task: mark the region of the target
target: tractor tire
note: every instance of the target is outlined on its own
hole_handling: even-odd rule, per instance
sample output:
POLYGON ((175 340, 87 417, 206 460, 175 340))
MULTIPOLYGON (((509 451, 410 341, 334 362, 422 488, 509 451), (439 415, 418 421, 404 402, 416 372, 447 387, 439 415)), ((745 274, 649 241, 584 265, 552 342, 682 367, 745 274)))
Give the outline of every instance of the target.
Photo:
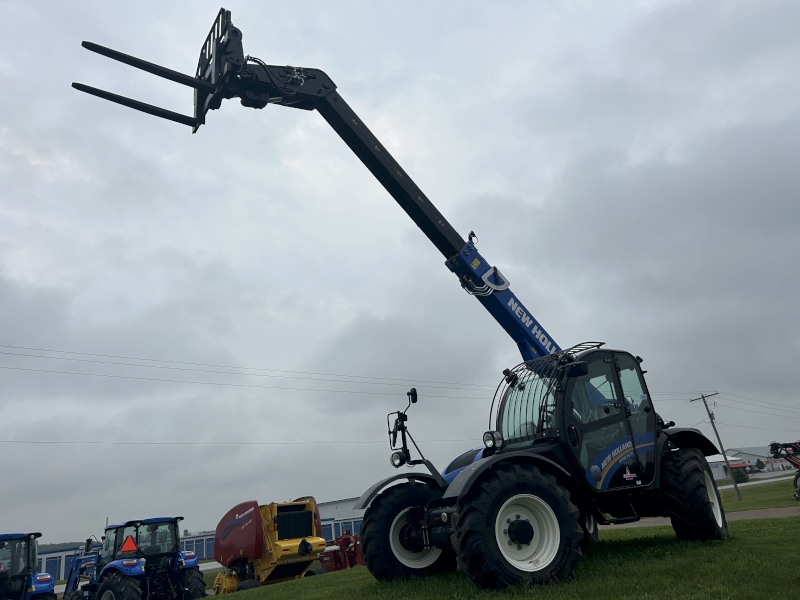
POLYGON ((205 592, 206 586, 204 578, 198 567, 190 567, 179 572, 179 582, 183 590, 183 596, 184 600, 194 600, 205 597, 205 592))
POLYGON ((427 550, 416 551, 408 545, 408 535, 410 528, 406 520, 406 515, 412 506, 425 506, 429 501, 440 497, 441 493, 420 482, 415 482, 412 499, 412 484, 406 483, 390 487, 375 498, 365 512, 362 524, 360 541, 365 564, 372 575, 380 581, 390 581, 415 577, 424 577, 456 569, 455 555, 451 549, 431 548, 427 550))
POLYGON ((315 569, 310 569, 304 573, 304 577, 308 577, 318 575, 322 575, 326 573, 325 569, 323 568, 313 568, 315 569))
POLYGON ((796 500, 800 501, 800 471, 798 471, 795 476, 794 481, 795 496, 795 500, 796 500))
POLYGON ((579 511, 571 501, 569 492, 558 484, 554 476, 533 466, 501 463, 486 474, 472 488, 459 505, 459 512, 454 521, 455 530, 451 539, 457 554, 459 566, 475 584, 482 588, 500 588, 530 584, 542 584, 571 577, 575 564, 582 558, 581 543, 585 535, 579 523, 579 511))
POLYGON ((240 582, 237 587, 235 591, 244 591, 254 589, 261 587, 261 582, 257 579, 247 579, 240 582))
POLYGON ((97 592, 95 596, 95 600, 141 600, 142 594, 138 580, 124 575, 118 572, 113 572, 100 582, 97 592))
POLYGON ((588 515, 588 516, 581 518, 580 525, 584 535, 583 540, 583 544, 590 544, 598 542, 599 536, 598 523, 593 515, 588 515))
POLYGON ((666 506, 674 531, 679 539, 700 541, 724 539, 728 537, 727 523, 718 490, 712 474, 704 455, 700 450, 693 448, 684 448, 665 452, 661 460, 661 481, 662 491, 666 499, 666 506))

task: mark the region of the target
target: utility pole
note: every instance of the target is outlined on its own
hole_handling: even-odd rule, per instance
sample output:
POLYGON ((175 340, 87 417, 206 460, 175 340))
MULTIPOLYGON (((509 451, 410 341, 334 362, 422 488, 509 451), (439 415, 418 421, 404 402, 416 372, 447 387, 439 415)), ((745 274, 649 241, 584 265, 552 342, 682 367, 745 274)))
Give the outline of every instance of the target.
POLYGON ((732 480, 734 489, 735 489, 738 501, 741 501, 742 499, 738 486, 733 475, 733 471, 732 470, 716 426, 713 412, 709 408, 707 401, 708 398, 718 395, 718 391, 710 395, 701 394, 700 398, 691 399, 690 402, 702 400, 704 404, 717 439, 724 459, 732 480))

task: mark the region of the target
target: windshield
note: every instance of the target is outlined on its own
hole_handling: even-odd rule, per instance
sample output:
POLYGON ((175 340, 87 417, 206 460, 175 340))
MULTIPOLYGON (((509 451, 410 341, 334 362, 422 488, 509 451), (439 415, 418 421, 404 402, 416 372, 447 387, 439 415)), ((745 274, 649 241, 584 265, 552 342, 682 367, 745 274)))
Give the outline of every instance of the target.
MULTIPOLYGON (((28 538, 20 538, 22 539, 6 540, 0 541, 0 574, 6 574, 9 576, 14 576, 27 573, 29 565, 34 563, 28 561, 30 558, 28 550, 29 546, 28 538)), ((33 549, 35 553, 36 545, 34 541, 33 549)), ((34 562, 36 560, 34 555, 34 562)))
POLYGON ((145 555, 172 553, 178 551, 177 524, 172 522, 163 522, 161 523, 144 524, 127 526, 118 530, 114 541, 110 542, 116 544, 117 558, 134 557, 138 551, 145 555))
POLYGON ((553 397, 554 369, 530 370, 515 369, 514 373, 517 377, 508 386, 503 394, 499 409, 498 420, 498 429, 508 445, 529 440, 553 427, 552 418, 555 402, 553 397))

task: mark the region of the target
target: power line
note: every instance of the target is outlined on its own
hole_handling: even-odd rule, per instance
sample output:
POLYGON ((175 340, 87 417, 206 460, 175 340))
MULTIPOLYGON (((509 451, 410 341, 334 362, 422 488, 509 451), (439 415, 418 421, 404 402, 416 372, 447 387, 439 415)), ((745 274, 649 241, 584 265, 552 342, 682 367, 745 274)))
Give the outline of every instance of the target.
POLYGON ((800 419, 800 416, 796 415, 786 414, 779 414, 773 413, 754 410, 750 410, 733 406, 722 404, 718 405, 728 409, 729 409, 752 413, 767 416, 774 416, 784 418, 796 419, 800 419))
MULTIPOLYGON (((124 446, 274 446, 297 445, 351 445, 374 444, 386 444, 388 440, 372 441, 319 441, 297 442, 156 442, 134 441, 71 441, 49 440, 0 440, 1 444, 50 445, 101 445, 124 446)), ((476 439, 457 439, 453 440, 420 440, 419 443, 453 443, 476 442, 476 439)))
POLYGON ((779 403, 775 403, 746 397, 740 396, 726 392, 721 392, 722 395, 727 396, 732 396, 734 397, 761 403, 773 405, 783 408, 793 410, 798 410, 792 407, 779 403))
MULTIPOLYGON (((204 385, 223 387, 235 387, 297 391, 303 391, 368 395, 397 396, 397 392, 385 392, 354 390, 340 390, 309 388, 303 388, 259 385, 221 382, 208 382, 134 376, 111 374, 88 373, 52 370, 18 367, 0 366, 0 369, 57 374, 97 377, 102 378, 115 378, 133 380, 204 385)), ((426 394, 425 397, 431 398, 485 400, 486 397, 430 395, 426 394)))
POLYGON ((458 382, 447 382, 415 379, 411 378, 394 378, 318 372, 286 370, 257 367, 243 367, 231 365, 224 365, 209 363, 202 363, 149 358, 73 351, 19 346, 0 344, 0 347, 22 350, 41 352, 48 352, 105 358, 111 358, 127 360, 135 360, 162 363, 221 368, 262 371, 284 373, 329 376, 364 379, 404 382, 432 383, 436 384, 473 386, 494 388, 496 386, 485 384, 465 384, 458 382))
POLYGON ((787 407, 783 408, 784 409, 773 408, 773 406, 767 406, 755 405, 750 402, 746 402, 738 400, 721 395, 721 401, 728 402, 732 402, 740 404, 743 404, 755 409, 759 409, 776 411, 783 410, 795 412, 800 412, 800 409, 787 407))
POLYGON ((800 433, 799 429, 791 430, 785 430, 770 428, 763 428, 755 427, 748 425, 742 426, 744 425, 737 425, 715 421, 720 424, 733 427, 751 429, 780 432, 792 433, 796 434, 800 433))
MULTIPOLYGON (((140 368, 162 369, 241 376, 277 378, 299 380, 331 382, 350 383, 364 385, 401 386, 408 385, 408 383, 386 383, 378 381, 350 381, 338 379, 328 379, 282 375, 275 375, 263 373, 245 373, 194 368, 157 365, 139 364, 126 362, 54 356, 45 356, 21 353, 0 351, 0 355, 15 356, 51 360, 58 360, 82 362, 120 366, 130 366, 140 368)), ((475 387, 455 387, 433 385, 428 386, 435 389, 444 389, 478 391, 475 387)), ((465 384, 465 386, 473 386, 473 384, 465 384)))

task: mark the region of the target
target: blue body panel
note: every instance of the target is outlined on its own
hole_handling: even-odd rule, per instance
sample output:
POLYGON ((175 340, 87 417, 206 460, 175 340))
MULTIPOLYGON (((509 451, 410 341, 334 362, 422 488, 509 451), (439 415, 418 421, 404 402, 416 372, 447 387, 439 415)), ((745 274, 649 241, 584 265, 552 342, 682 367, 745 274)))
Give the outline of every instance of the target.
MULTIPOLYGON (((508 287, 508 281, 498 276, 496 270, 480 255, 472 242, 468 242, 458 254, 446 262, 447 266, 463 281, 465 277, 485 288, 482 292, 478 292, 473 288, 476 297, 516 343, 524 360, 532 360, 561 350, 542 326, 530 313, 508 287)), ((468 284, 465 288, 469 290, 468 284)))
POLYGON ((136 577, 144 575, 144 565, 141 559, 135 559, 129 558, 127 559, 119 559, 104 565, 99 574, 98 581, 103 579, 112 571, 117 571, 126 576, 132 577, 136 577), (126 566, 122 564, 125 562, 131 563, 134 559, 136 561, 136 565, 132 566, 126 566))
MULTIPOLYGON (((442 476, 448 485, 461 473, 466 466, 454 470, 448 473, 442 472, 442 476)), ((478 452, 475 456, 472 462, 473 463, 480 461, 483 457, 483 452, 478 452)), ((483 450, 483 447, 479 447, 477 448, 473 448, 470 450, 483 450)), ((447 469, 445 467, 445 472, 447 469)))
POLYGON ((36 573, 30 575, 23 600, 28 600, 44 593, 52 593, 54 589, 55 583, 54 577, 47 573, 36 573))

